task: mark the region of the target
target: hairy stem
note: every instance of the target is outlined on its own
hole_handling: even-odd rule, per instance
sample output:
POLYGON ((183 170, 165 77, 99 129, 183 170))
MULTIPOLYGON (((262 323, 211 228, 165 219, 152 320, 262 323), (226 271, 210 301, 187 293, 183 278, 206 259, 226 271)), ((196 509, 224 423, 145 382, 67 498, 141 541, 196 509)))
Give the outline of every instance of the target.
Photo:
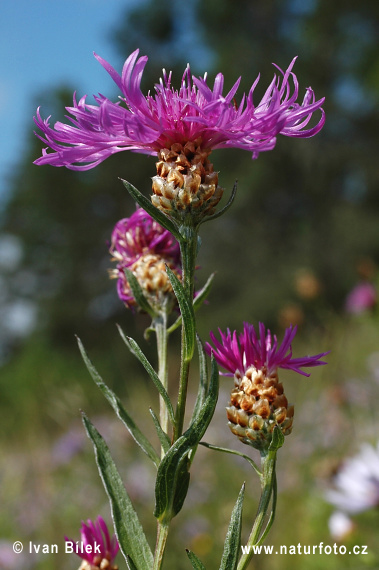
POLYGON ((155 551, 154 556, 154 564, 152 570, 160 570, 162 566, 165 549, 167 539, 169 530, 169 526, 170 525, 158 522, 158 526, 157 539, 155 551))
MULTIPOLYGON (((154 319, 154 328, 156 333, 157 341, 158 365, 158 375, 166 391, 168 391, 168 377, 167 354, 168 343, 167 322, 167 312, 164 307, 157 318, 154 319)), ((169 420, 167 407, 162 397, 159 395, 160 419, 160 424, 163 431, 167 434, 168 432, 168 422, 169 420)), ((161 457, 164 457, 164 449, 161 447, 161 457)))
MULTIPOLYGON (((188 300, 191 304, 193 303, 194 289, 194 277, 198 243, 198 229, 190 225, 182 227, 182 239, 180 243, 182 262, 182 284, 188 300)), ((178 397, 176 412, 176 418, 173 441, 175 441, 182 435, 184 422, 190 364, 191 360, 185 358, 184 341, 185 343, 184 326, 184 322, 182 322, 181 347, 181 364, 178 397)))
POLYGON ((267 534, 272 525, 275 516, 276 496, 276 474, 275 470, 277 449, 263 453, 261 456, 262 465, 261 488, 261 495, 256 517, 254 523, 253 527, 246 546, 249 547, 239 560, 237 570, 245 570, 247 567, 254 553, 253 546, 259 545, 267 534), (273 495, 273 500, 272 511, 266 527, 262 534, 262 530, 269 507, 270 501, 273 495))

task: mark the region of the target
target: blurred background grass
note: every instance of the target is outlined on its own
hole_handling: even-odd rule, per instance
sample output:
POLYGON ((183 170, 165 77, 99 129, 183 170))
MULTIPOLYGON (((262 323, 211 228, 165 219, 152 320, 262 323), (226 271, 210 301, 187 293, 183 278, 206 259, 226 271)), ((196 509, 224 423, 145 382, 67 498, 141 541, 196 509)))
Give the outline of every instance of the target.
MULTIPOLYGON (((209 302, 197 316, 202 339, 218 326, 241 329, 243 321, 263 321, 280 336, 291 321, 300 327, 293 355, 331 350, 328 367, 314 370, 310 379, 283 374, 287 394, 295 406, 295 427, 279 457, 279 502, 277 519, 267 544, 332 544, 327 522, 333 509, 322 497, 342 458, 355 453, 362 442, 378 440, 379 332, 376 308, 358 315, 346 315, 345 298, 357 282, 376 282, 379 257, 378 140, 377 104, 379 87, 378 8, 374 0, 335 2, 320 0, 247 1, 207 0, 182 3, 166 0, 157 3, 145 0, 139 7, 115 15, 115 27, 108 32, 119 49, 119 62, 111 62, 117 69, 135 47, 149 56, 143 87, 148 90, 160 76, 162 67, 173 70, 177 85, 188 60, 195 74, 224 72, 227 89, 242 74, 241 91, 248 91, 258 72, 262 73, 256 101, 272 77, 271 61, 285 69, 295 54, 300 56, 295 67, 302 91, 311 83, 317 97, 326 96, 327 123, 321 133, 312 140, 279 139, 275 150, 252 162, 249 154, 241 151, 215 151, 213 158, 222 186, 230 190, 238 177, 238 198, 225 216, 203 227, 198 276, 200 286, 212 271, 218 272, 209 302)), ((29 132, 17 169, 11 173, 12 188, 0 220, 1 316, 1 447, 0 536, 9 541, 19 540, 61 544, 65 534, 76 539, 81 520, 102 514, 109 521, 109 509, 80 420, 80 408, 86 411, 109 443, 151 540, 154 536, 153 501, 153 471, 95 389, 79 355, 73 334, 79 335, 103 377, 122 398, 138 422, 154 437, 147 406, 158 402, 139 365, 128 354, 115 328, 116 321, 139 341, 154 362, 154 346, 142 340, 148 321, 142 316, 134 317, 122 307, 106 272, 110 266, 107 245, 114 223, 135 210, 117 177, 126 178, 148 195, 155 159, 126 152, 112 157, 93 171, 82 173, 31 165, 41 152, 41 143, 29 132)), ((259 495, 256 478, 245 463, 201 448, 195 461, 188 503, 174 522, 165 566, 176 570, 189 567, 182 549, 191 547, 210 569, 218 567, 230 512, 244 479, 248 483, 243 518, 246 539, 259 495)), ((369 556, 256 556, 254 569, 379 568, 377 539, 378 513, 374 509, 355 518, 355 530, 343 543, 369 545, 369 556)), ((217 412, 205 440, 249 451, 229 434, 224 415, 231 381, 223 379, 217 412)), ((64 105, 70 105, 73 89, 51 86, 51 93, 42 93, 29 112, 41 103, 43 115, 61 119, 64 105)), ((23 568, 77 568, 77 559, 59 555, 23 559, 23 568)), ((171 375, 173 381, 178 367, 174 338, 171 375)), ((191 382, 195 391, 197 371, 194 367, 191 382)))

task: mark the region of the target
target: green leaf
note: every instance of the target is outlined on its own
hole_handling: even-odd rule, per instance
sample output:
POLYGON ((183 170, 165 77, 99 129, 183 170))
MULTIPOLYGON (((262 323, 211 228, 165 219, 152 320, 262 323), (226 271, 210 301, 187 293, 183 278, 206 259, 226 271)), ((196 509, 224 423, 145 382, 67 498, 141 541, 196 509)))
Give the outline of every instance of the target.
POLYGON ((200 291, 198 291, 196 296, 194 299, 193 304, 195 312, 197 311, 209 295, 213 282, 216 273, 212 273, 203 287, 200 291))
POLYGON ((135 300, 140 308, 145 312, 149 314, 152 319, 153 319, 157 316, 157 312, 153 309, 145 296, 139 283, 133 272, 129 268, 124 268, 124 272, 129 284, 133 294, 135 300))
POLYGON ((213 445, 205 442, 200 442, 200 446, 201 445, 210 449, 213 450, 230 454, 242 457, 243 458, 249 463, 259 476, 260 477, 262 476, 262 472, 256 464, 250 457, 246 455, 241 452, 234 450, 213 445))
POLYGON ((194 570, 206 570, 205 566, 202 563, 196 555, 191 551, 186 549, 186 552, 194 570))
POLYGON ((117 325, 121 337, 127 346, 130 351, 142 364, 152 380, 157 389, 159 393, 162 397, 166 405, 172 423, 174 423, 175 419, 173 407, 167 392, 162 383, 158 375, 144 354, 135 340, 125 335, 120 326, 117 325))
POLYGON ((159 439, 164 452, 167 453, 171 445, 171 443, 170 439, 166 433, 163 430, 160 424, 159 420, 154 411, 150 408, 149 410, 153 420, 157 433, 159 439))
POLYGON ((219 211, 212 215, 208 217, 204 217, 201 222, 202 223, 212 220, 216 219, 222 215, 229 209, 233 202, 235 198, 237 190, 237 180, 236 180, 233 187, 231 196, 230 197, 227 204, 219 211))
POLYGON ((131 184, 125 180, 121 179, 122 183, 131 195, 136 202, 155 220, 163 227, 172 233, 178 241, 182 238, 177 227, 171 219, 167 217, 164 213, 154 206, 151 201, 147 198, 136 188, 131 184))
MULTIPOLYGON (((214 279, 215 273, 213 273, 208 279, 206 283, 203 288, 199 291, 193 301, 193 308, 196 313, 204 302, 208 296, 214 279)), ((176 330, 181 325, 182 321, 182 317, 180 315, 173 324, 167 330, 168 334, 170 334, 176 330)))
POLYGON ((241 541, 242 511, 245 484, 243 484, 236 503, 233 509, 230 522, 227 533, 220 567, 220 570, 236 570, 237 568, 240 551, 241 541))
POLYGON ((153 462, 158 467, 160 459, 153 446, 137 426, 134 421, 123 406, 120 400, 108 386, 104 382, 92 363, 89 358, 80 339, 77 336, 77 340, 82 357, 92 378, 112 407, 119 418, 124 424, 133 438, 140 447, 153 462))
POLYGON ((180 281, 170 268, 166 264, 166 270, 178 302, 184 326, 184 347, 183 356, 184 360, 189 361, 192 359, 194 351, 196 334, 194 310, 192 302, 189 302, 186 295, 183 287, 180 281))
POLYGON ((273 430, 272 439, 269 447, 269 451, 276 451, 281 447, 283 446, 284 442, 284 436, 280 428, 276 425, 273 430))
POLYGON ((198 445, 204 434, 213 416, 218 397, 219 377, 217 363, 212 355, 212 362, 211 379, 208 394, 197 416, 188 429, 173 445, 162 460, 157 475, 155 493, 156 497, 156 501, 154 514, 159 521, 164 522, 169 522, 180 510, 183 504, 185 496, 184 493, 188 487, 189 480, 188 467, 189 466, 188 455, 192 448, 198 445))
POLYGON ((94 445, 96 460, 101 478, 105 489, 108 495, 111 507, 112 515, 120 548, 127 562, 131 559, 136 570, 150 570, 153 566, 153 556, 136 512, 127 493, 107 445, 102 437, 87 417, 83 413, 83 422, 89 437, 94 445))
POLYGON ((194 420, 197 416, 205 399, 208 389, 208 377, 207 360, 203 345, 198 335, 196 335, 197 344, 199 359, 199 375, 200 379, 198 391, 193 413, 192 420, 194 420))

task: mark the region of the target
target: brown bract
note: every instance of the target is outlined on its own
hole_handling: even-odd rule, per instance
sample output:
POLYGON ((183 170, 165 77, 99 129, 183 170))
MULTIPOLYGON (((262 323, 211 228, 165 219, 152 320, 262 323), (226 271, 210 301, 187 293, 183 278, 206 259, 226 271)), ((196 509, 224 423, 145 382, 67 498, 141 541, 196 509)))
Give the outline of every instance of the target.
POLYGON ((218 173, 214 171, 213 165, 208 159, 211 150, 201 148, 201 138, 196 141, 191 141, 183 145, 175 142, 170 149, 166 148, 162 149, 158 152, 157 175, 153 177, 153 192, 152 201, 155 206, 170 216, 180 219, 188 213, 199 219, 207 215, 212 215, 223 194, 223 190, 218 184, 218 173))
POLYGON ((235 375, 235 387, 232 391, 230 405, 227 409, 227 415, 230 429, 243 443, 247 443, 260 450, 268 448, 272 438, 272 433, 275 426, 279 426, 283 434, 287 435, 291 433, 294 411, 293 405, 289 405, 283 389, 283 385, 279 381, 277 372, 267 376, 263 370, 258 370, 251 366, 242 377, 237 371, 235 375))

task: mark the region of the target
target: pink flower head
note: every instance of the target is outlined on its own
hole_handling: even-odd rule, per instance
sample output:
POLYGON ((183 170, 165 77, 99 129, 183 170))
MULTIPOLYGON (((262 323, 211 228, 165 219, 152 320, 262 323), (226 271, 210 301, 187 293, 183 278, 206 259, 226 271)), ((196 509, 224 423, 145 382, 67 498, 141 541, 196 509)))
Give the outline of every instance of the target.
POLYGON ((351 290, 346 299, 345 305, 345 309, 348 313, 355 314, 360 314, 368 310, 373 308, 376 304, 377 300, 377 293, 376 289, 372 283, 366 282, 362 282, 357 285, 351 290))
POLYGON ((213 353, 218 364, 227 370, 226 376, 232 376, 237 372, 244 374, 249 367, 253 366, 258 370, 263 370, 268 376, 276 372, 278 368, 289 369, 307 377, 311 375, 300 369, 304 367, 312 367, 327 364, 319 359, 329 353, 326 352, 317 355, 298 358, 293 358, 291 344, 296 334, 297 328, 291 326, 286 329, 282 344, 278 345, 277 336, 271 336, 270 331, 265 329, 264 323, 259 323, 259 338, 252 324, 244 323, 244 331, 238 337, 235 330, 232 335, 230 329, 225 335, 219 328, 221 343, 217 340, 213 332, 209 333, 214 346, 206 342, 205 348, 208 354, 213 353))
POLYGON ((100 564, 105 560, 110 564, 107 567, 111 570, 113 562, 119 550, 119 546, 115 534, 111 538, 106 524, 102 517, 98 516, 95 522, 87 519, 87 525, 82 521, 80 542, 77 543, 65 537, 66 542, 71 544, 73 551, 81 558, 89 563, 93 567, 102 568, 106 566, 100 564))
POLYGON ((162 259, 175 268, 178 273, 181 273, 180 250, 179 244, 171 233, 165 229, 157 222, 142 208, 138 208, 129 218, 124 218, 117 222, 112 233, 110 252, 117 263, 117 267, 115 271, 117 279, 117 289, 120 299, 130 307, 134 306, 134 298, 126 278, 124 271, 125 268, 132 268, 136 262, 144 256, 149 255, 157 256, 162 259))
POLYGON ((120 101, 114 103, 101 94, 94 97, 96 105, 86 104, 86 95, 77 102, 75 94, 72 107, 67 107, 69 123, 56 122, 52 129, 48 118, 43 121, 38 108, 35 122, 43 134, 38 136, 53 152, 44 149, 41 157, 34 162, 38 165, 47 164, 66 167, 75 170, 89 170, 113 154, 125 150, 129 150, 154 155, 163 148, 170 148, 172 144, 200 140, 203 149, 240 148, 252 152, 252 157, 257 159, 259 152, 274 149, 278 133, 292 137, 311 137, 322 129, 325 119, 322 107, 325 98, 316 101, 314 93, 310 87, 306 89, 303 100, 298 103, 299 87, 297 77, 292 71, 296 58, 294 58, 285 72, 276 66, 280 73, 279 78, 275 75, 260 102, 255 106, 252 95, 260 77, 255 80, 248 94, 243 94, 238 105, 234 99, 240 83, 239 78, 227 94, 223 95, 224 77, 222 73, 217 74, 212 89, 207 83, 207 76, 197 78, 192 75, 189 66, 185 69, 180 88, 176 91, 171 84, 171 73, 163 72, 163 78, 155 87, 155 94, 143 94, 140 87, 143 71, 148 59, 145 55, 138 58, 139 49, 126 58, 121 77, 110 64, 95 54, 96 58, 112 78, 122 93, 120 101), (322 116, 314 127, 305 129, 313 114, 318 109, 322 116))

